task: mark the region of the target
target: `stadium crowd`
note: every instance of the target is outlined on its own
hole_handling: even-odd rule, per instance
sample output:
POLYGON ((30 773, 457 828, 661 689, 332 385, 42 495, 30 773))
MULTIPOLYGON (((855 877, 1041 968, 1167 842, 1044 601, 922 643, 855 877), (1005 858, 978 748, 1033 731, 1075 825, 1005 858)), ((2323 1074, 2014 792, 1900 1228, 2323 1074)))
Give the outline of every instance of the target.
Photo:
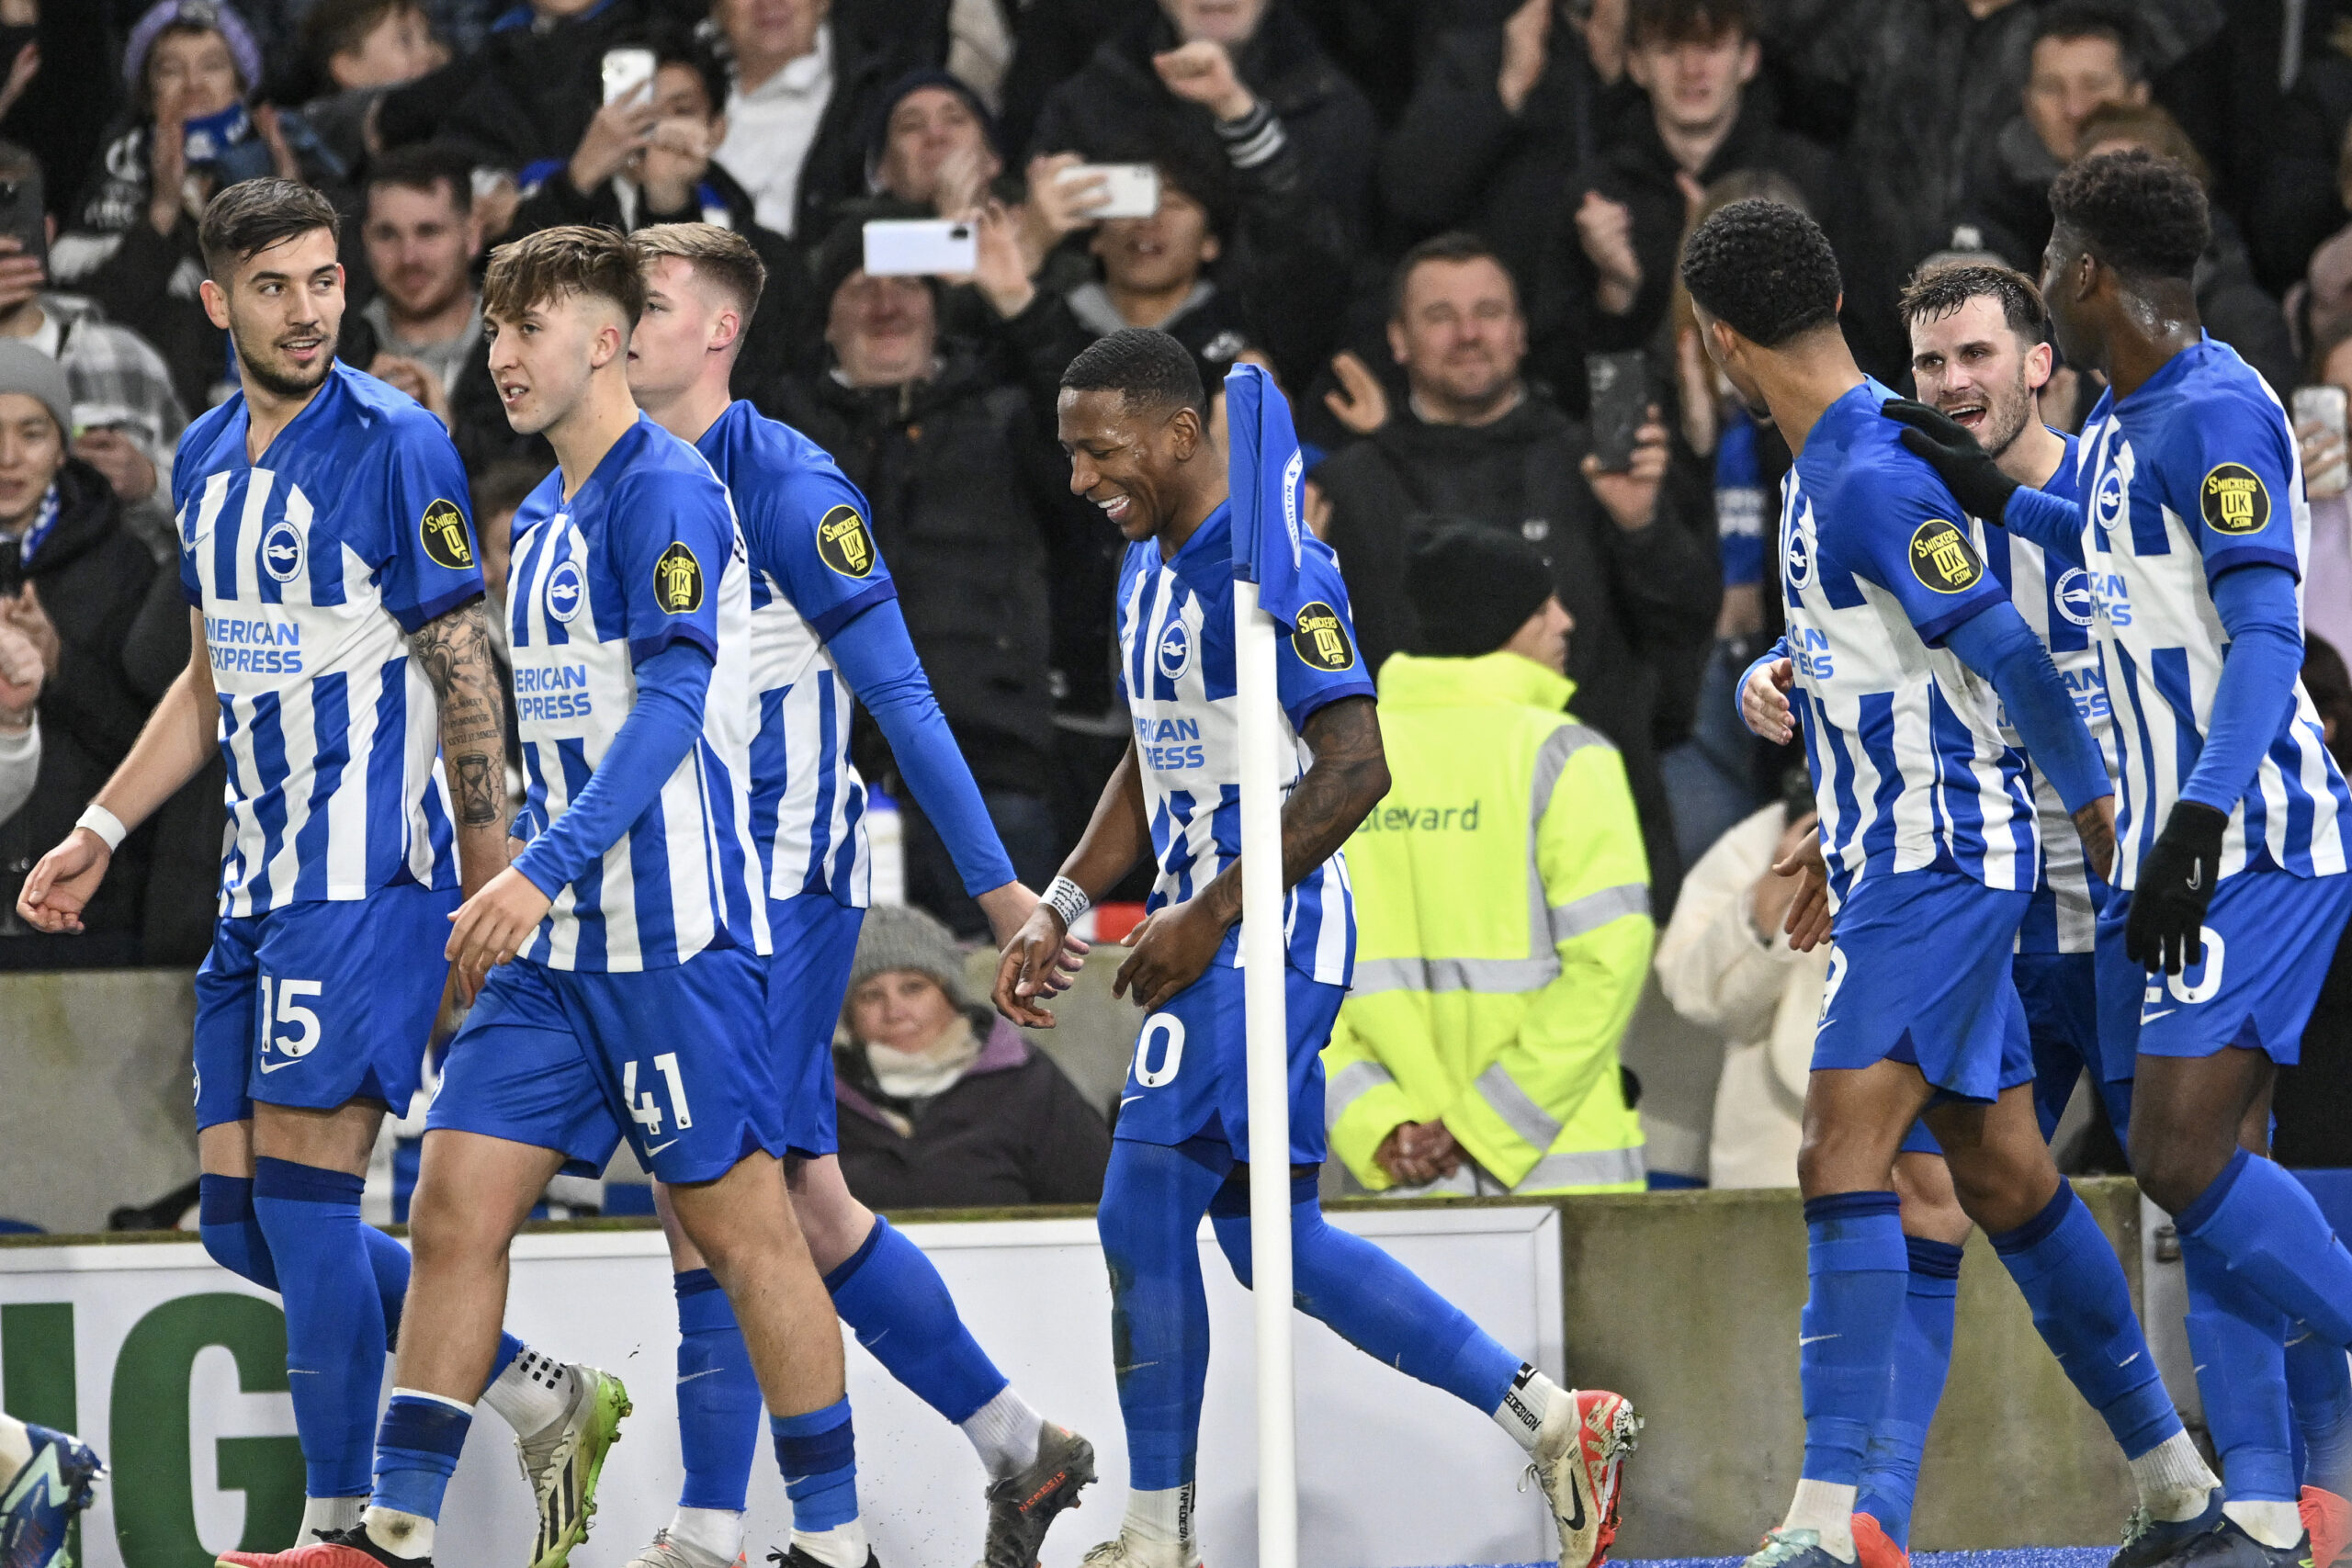
MULTIPOLYGON (((1782 628, 1765 534, 1791 455, 1709 367, 1675 262, 1693 224, 1735 198, 1765 194, 1814 213, 1845 266, 1844 324, 1864 369, 1898 389, 1911 384, 1899 289, 1932 256, 1987 256, 2035 272, 2057 173, 2086 153, 2138 146, 2187 164, 2211 196, 2212 238, 2196 282, 2203 319, 2278 391, 2352 384, 2352 0, 0 0, 0 878, 12 891, 119 761, 188 649, 169 498, 174 446, 188 419, 237 388, 225 335, 200 303, 197 216, 215 190, 256 175, 307 181, 341 209, 350 303, 337 353, 443 418, 466 461, 492 598, 503 594, 504 521, 554 461, 543 440, 512 434, 482 352, 481 277, 491 248, 548 226, 705 220, 746 235, 770 271, 734 389, 821 445, 865 495, 917 650, 1022 882, 1048 883, 1125 747, 1111 610, 1122 541, 1070 485, 1054 432, 1055 385, 1079 351, 1123 326, 1173 333, 1214 388, 1238 361, 1265 365, 1289 397, 1308 450, 1307 520, 1340 552, 1363 658, 1487 655, 1536 606, 1489 623, 1476 583, 1431 593, 1417 555, 1438 529, 1479 529, 1532 550, 1566 616, 1566 709, 1614 745, 1634 811, 1593 810, 1641 858, 1662 932, 1690 870, 1721 844, 1702 912, 1778 964, 1742 1030, 1763 1042, 1798 956, 1787 951, 1769 859, 1803 805, 1781 806, 1797 754, 1738 726, 1732 682, 1782 628), (956 276, 867 273, 865 225, 913 217, 966 225, 974 261, 956 276), (1109 164, 1156 170, 1157 210, 1109 219, 1109 164), (613 51, 641 49, 650 78, 621 83, 613 51)), ((0 911, 0 969, 195 964, 209 938, 223 788, 218 761, 127 842, 83 935, 43 935, 0 911)), ((2298 425, 2312 481, 2311 679, 2336 745, 2352 751, 2352 692, 2331 649, 2352 638, 2352 551, 2341 400, 2298 425)), ((889 1129, 967 1073, 1027 1084, 1010 1027, 978 1020, 925 930, 933 1023, 852 1021, 847 1036, 944 1030, 956 1071, 845 1055, 860 1128, 889 1129)), ((906 896, 968 942, 988 927, 862 712, 859 769, 902 805, 906 896)), ((1622 1031, 1648 952, 1567 973, 1622 1031)), ((1377 1186, 1451 1170, 1408 1138, 1349 1161, 1377 1186)), ((2041 404, 2053 422, 2078 424, 2098 388, 2063 366, 2041 404)), ((1035 1184, 1046 1198, 1100 1184, 1101 1154, 1035 1184)), ((1724 965, 1757 958, 1691 938, 1667 951, 1724 965)), ((2332 988, 2312 1033, 2343 1027, 2350 1001, 2332 988)), ((1020 1115, 1066 1115, 1047 1083, 1020 1115)), ((1770 1089, 1769 1041, 1739 1069, 1770 1089)), ((1668 975, 1670 993, 1712 991, 1713 979, 1668 975)))

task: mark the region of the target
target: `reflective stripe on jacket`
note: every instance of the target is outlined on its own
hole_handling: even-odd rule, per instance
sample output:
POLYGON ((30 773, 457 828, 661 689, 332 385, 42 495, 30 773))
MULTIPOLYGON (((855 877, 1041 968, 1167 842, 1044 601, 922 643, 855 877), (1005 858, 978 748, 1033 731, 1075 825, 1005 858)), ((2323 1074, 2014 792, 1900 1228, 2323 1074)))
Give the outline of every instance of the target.
POLYGON ((1327 1123, 1333 1150, 1371 1190, 1396 1187, 1373 1156, 1396 1125, 1442 1117, 1455 1140, 1498 1187, 1516 1193, 1641 1190, 1645 1183, 1641 1122, 1624 1100, 1618 1045, 1638 997, 1654 942, 1643 840, 1618 750, 1563 712, 1574 683, 1517 653, 1498 652, 1469 660, 1394 655, 1379 671, 1379 710, 1393 788, 1346 844, 1360 923, 1354 983, 1325 1054, 1327 1123))

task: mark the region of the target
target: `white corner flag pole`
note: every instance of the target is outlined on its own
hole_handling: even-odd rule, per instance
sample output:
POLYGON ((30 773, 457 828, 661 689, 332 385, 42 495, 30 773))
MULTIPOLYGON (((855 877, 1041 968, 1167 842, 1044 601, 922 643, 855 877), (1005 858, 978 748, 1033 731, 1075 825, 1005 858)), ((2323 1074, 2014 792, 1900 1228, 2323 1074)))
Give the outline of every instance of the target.
POLYGON ((1260 609, 1259 586, 1237 578, 1235 600, 1243 890, 1241 952, 1244 970, 1253 1304, 1256 1335, 1259 1568, 1296 1568, 1298 1545, 1290 1184, 1291 1180, 1283 874, 1278 756, 1281 736, 1276 682, 1275 623, 1260 609))

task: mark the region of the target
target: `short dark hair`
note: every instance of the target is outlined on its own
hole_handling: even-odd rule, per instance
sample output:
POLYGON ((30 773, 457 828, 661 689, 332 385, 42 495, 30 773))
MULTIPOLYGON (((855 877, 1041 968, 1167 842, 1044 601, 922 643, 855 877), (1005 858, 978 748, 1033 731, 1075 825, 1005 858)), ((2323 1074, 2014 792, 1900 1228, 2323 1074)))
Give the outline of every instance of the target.
POLYGON ((1059 378, 1060 389, 1083 392, 1103 390, 1119 392, 1124 408, 1190 409, 1206 418, 1207 402, 1198 366, 1191 351, 1170 334, 1153 329, 1124 328, 1101 338, 1073 358, 1059 378))
POLYGON ((2190 138, 2169 110, 2155 103, 2141 105, 2110 101, 2095 107, 2085 118, 2078 128, 2075 151, 2076 155, 2106 140, 2132 142, 2160 157, 2181 164, 2202 186, 2211 187, 2211 169, 2190 138))
POLYGON ((662 256, 674 257, 687 262, 696 273, 719 286, 737 301, 745 331, 755 313, 766 282, 767 269, 751 243, 738 232, 706 222, 675 222, 651 225, 635 231, 628 239, 642 266, 662 256))
POLYGON ((1493 263, 1511 285, 1515 304, 1518 298, 1517 280, 1492 245, 1477 235, 1463 231, 1444 232, 1419 243, 1407 251, 1391 274, 1389 291, 1389 320, 1402 321, 1407 289, 1413 274, 1423 265, 1441 262, 1460 265, 1482 260, 1493 263))
POLYGON ((2135 148, 2080 160, 2065 168, 2052 184, 2049 198, 2055 223, 2078 237, 2098 260, 2128 276, 2189 280, 2211 236, 2207 197, 2193 175, 2178 164, 2135 148))
POLYGON ((511 321, 533 307, 575 294, 604 299, 619 307, 632 331, 643 310, 646 291, 636 252, 626 237, 616 231, 585 225, 561 225, 537 231, 494 250, 482 287, 484 314, 511 321))
POLYGON ((472 158, 452 144, 430 141, 393 149, 372 161, 366 177, 364 194, 369 196, 379 187, 393 186, 430 193, 446 185, 454 208, 462 216, 469 213, 473 202, 472 158))
POLYGON ((40 157, 28 147, 12 140, 0 139, 0 180, 21 180, 42 175, 43 170, 40 157))
POLYGON ((1632 0, 1627 19, 1627 42, 1633 46, 1681 44, 1686 42, 1713 43, 1729 33, 1750 39, 1755 35, 1747 0, 1632 0))
POLYGON ((517 508, 548 475, 548 466, 543 462, 510 457, 492 462, 472 483, 473 513, 478 530, 488 517, 517 508))
POLYGON ((1759 346, 1772 349, 1803 333, 1835 324, 1842 286, 1837 257, 1821 228, 1808 215, 1776 201, 1750 197, 1721 208, 1698 226, 1688 242, 1680 265, 1681 279, 1697 306, 1759 346))
POLYGON ((1915 273, 1899 296, 1898 308, 1906 324, 1943 319, 1976 298, 1990 298, 1999 303, 2007 327, 2029 344, 2041 343, 2047 330, 2048 313, 2037 286, 2022 273, 2005 265, 1985 263, 1961 262, 1925 266, 1915 273))
POLYGON ((656 69, 674 64, 695 71, 703 84, 712 118, 724 113, 729 99, 729 83, 727 64, 715 47, 696 31, 671 29, 663 31, 655 40, 656 69))
POLYGON ((2093 38, 2108 39, 2117 49, 2120 67, 2128 82, 2137 85, 2146 80, 2148 65, 2137 26, 2127 13, 2096 0, 2071 0, 2047 9, 2034 29, 2032 44, 2050 39, 2067 41, 2093 38))
POLYGON ((198 240, 207 272, 214 282, 225 287, 236 265, 266 249, 317 229, 323 229, 340 242, 340 215, 326 197, 306 184, 275 178, 255 178, 229 186, 214 196, 205 208, 199 226, 198 240))
POLYGON ((388 17, 404 12, 424 12, 423 0, 319 0, 303 17, 300 30, 300 50, 304 62, 324 78, 334 54, 362 48, 368 36, 388 17))

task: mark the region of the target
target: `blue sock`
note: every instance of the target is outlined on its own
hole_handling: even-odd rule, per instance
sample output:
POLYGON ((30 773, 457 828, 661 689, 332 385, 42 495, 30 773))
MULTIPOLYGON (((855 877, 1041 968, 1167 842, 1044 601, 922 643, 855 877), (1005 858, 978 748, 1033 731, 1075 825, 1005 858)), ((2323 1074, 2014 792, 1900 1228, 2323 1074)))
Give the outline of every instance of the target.
POLYGON ((2208 1425, 2230 1497, 2236 1500, 2293 1501, 2299 1494, 2285 1367, 2286 1317, 2248 1281, 2230 1269, 2219 1250, 2183 1233, 2181 1239, 2188 1306, 2186 1326, 2208 1425))
POLYGON ((1809 1296, 1801 1315, 1800 1364, 1806 1439, 1803 1478, 1859 1487, 1865 1452, 1889 1392, 1896 1331, 1908 1285, 1909 1267, 1896 1195, 1890 1190, 1836 1194, 1807 1200, 1809 1296))
POLYGON ((2290 1339, 2285 1348, 2285 1373, 2297 1430, 2306 1450, 2305 1476, 2310 1483, 2346 1496, 2352 1484, 2352 1363, 2343 1348, 2328 1343, 2306 1325, 2299 1323, 2290 1325, 2290 1339))
POLYGON ((2021 1227, 1989 1237, 2030 1308, 2036 1327, 2082 1396, 2104 1419, 2128 1459, 2140 1457, 2183 1428, 2148 1348, 2130 1299, 2129 1286, 2113 1249, 2070 1185, 2063 1179, 2045 1209, 2021 1227))
POLYGON ((1097 1218, 1113 1297, 1114 1363, 1128 1449, 1132 1489, 1166 1491, 1193 1482, 1209 1346, 1209 1323, 1197 1241, 1198 1224, 1232 1167, 1230 1148, 1208 1139, 1173 1147, 1114 1139, 1097 1218))
MULTIPOLYGON (((1500 1406, 1523 1362, 1377 1245, 1329 1225, 1320 1210, 1316 1176, 1295 1177, 1292 1193, 1294 1299, 1298 1309, 1325 1323, 1359 1349, 1418 1380, 1447 1391, 1489 1416, 1500 1406)), ((1244 1288, 1252 1286, 1248 1184, 1228 1179, 1208 1210, 1221 1247, 1244 1288)))
POLYGON ((368 1492, 375 1415, 383 1378, 386 1333, 380 1297, 369 1260, 360 1210, 363 1178, 266 1156, 257 1159, 254 1206, 280 1273, 280 1292, 285 1310, 289 1384, 305 1462, 307 1495, 317 1499, 360 1495, 368 1492))
POLYGON ((741 1331, 724 1292, 707 1268, 678 1272, 673 1279, 682 1338, 677 1355, 678 1422, 685 1474, 680 1506, 743 1512, 759 1430, 762 1398, 741 1331))
POLYGON ((793 1507, 793 1528, 796 1533, 818 1533, 849 1523, 857 1517, 854 1445, 851 1410, 846 1397, 827 1407, 802 1415, 772 1416, 770 1420, 777 1458, 793 1507))
POLYGON ((943 1278, 922 1251, 878 1215, 867 1237, 855 1253, 824 1278, 840 1317, 854 1330, 859 1341, 899 1382, 951 1423, 963 1423, 1007 1386, 1009 1382, 965 1327, 943 1278))
POLYGON ((378 1434, 371 1505, 437 1521, 447 1484, 458 1461, 472 1418, 471 1410, 452 1401, 397 1390, 386 1411, 378 1434))
POLYGON ((2352 1256, 2336 1237, 2307 1189, 2281 1167, 2240 1149, 2209 1188, 2175 1217, 2179 1235, 2199 1237, 2227 1260, 2228 1267, 2291 1318, 2299 1319, 2337 1347, 2352 1347, 2352 1256))
POLYGON ((1886 1404, 1872 1432, 1854 1512, 1870 1514, 1894 1544, 1905 1547, 1925 1442, 1948 1377, 1955 1325, 1957 1291, 1962 1247, 1928 1238, 1905 1236, 1910 1269, 1886 1404))
POLYGON ((207 1253, 222 1267, 250 1281, 274 1292, 279 1289, 274 1261, 254 1208, 254 1179, 206 1173, 199 1178, 199 1235, 207 1253))

